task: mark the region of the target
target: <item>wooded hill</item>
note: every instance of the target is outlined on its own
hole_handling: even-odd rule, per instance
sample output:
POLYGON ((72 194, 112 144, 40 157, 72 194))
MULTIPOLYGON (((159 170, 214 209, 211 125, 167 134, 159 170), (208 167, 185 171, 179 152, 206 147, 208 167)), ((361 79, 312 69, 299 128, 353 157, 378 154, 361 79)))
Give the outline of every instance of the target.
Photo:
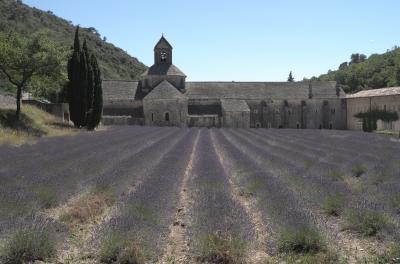
MULTIPOLYGON (((0 31, 7 31, 11 30, 25 36, 29 36, 36 32, 46 30, 48 34, 49 39, 59 44, 68 48, 72 47, 74 38, 75 26, 71 22, 56 16, 50 11, 46 12, 23 4, 21 0, 0 0, 0 31)), ((99 60, 100 68, 104 79, 122 79, 127 80, 138 79, 140 74, 145 71, 147 67, 136 58, 132 57, 124 51, 110 43, 106 42, 97 31, 95 28, 81 28, 81 39, 87 39, 88 46, 99 60)))
POLYGON ((328 71, 328 73, 315 78, 321 80, 337 81, 339 85, 341 85, 346 93, 353 93, 361 90, 382 88, 387 87, 400 86, 400 47, 395 47, 382 54, 374 54, 368 57, 362 54, 352 54, 351 57, 350 62, 344 62, 339 66, 338 70, 332 71, 328 71))

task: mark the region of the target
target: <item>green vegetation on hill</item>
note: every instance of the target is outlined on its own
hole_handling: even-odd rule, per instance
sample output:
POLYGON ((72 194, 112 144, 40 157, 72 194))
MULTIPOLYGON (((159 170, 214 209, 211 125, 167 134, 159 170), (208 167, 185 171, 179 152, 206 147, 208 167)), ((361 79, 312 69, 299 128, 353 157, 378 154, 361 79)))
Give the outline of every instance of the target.
POLYGON ((346 93, 353 93, 361 90, 382 88, 387 87, 400 86, 400 47, 395 47, 383 54, 374 54, 368 57, 362 54, 352 54, 350 62, 344 62, 339 66, 338 70, 333 71, 329 70, 327 74, 320 75, 317 79, 325 81, 337 81, 339 85, 341 85, 346 93))
MULTIPOLYGON (((8 0, 2 0, 0 3, 0 32, 7 32, 12 31, 24 36, 30 36, 35 33, 45 31, 48 38, 61 46, 72 49, 74 37, 75 27, 71 22, 55 16, 50 10, 46 12, 23 4, 22 1, 8 0)), ((100 35, 95 28, 81 28, 81 38, 86 39, 90 49, 99 60, 100 68, 104 79, 125 79, 127 80, 138 79, 139 75, 146 69, 146 66, 135 58, 132 57, 124 51, 110 43, 106 43, 105 38, 102 39, 100 35)), ((32 83, 31 86, 37 86, 36 90, 44 89, 38 84, 32 83)), ((0 89, 8 89, 4 85, 0 85, 0 89)), ((64 83, 55 85, 61 87, 64 83)))

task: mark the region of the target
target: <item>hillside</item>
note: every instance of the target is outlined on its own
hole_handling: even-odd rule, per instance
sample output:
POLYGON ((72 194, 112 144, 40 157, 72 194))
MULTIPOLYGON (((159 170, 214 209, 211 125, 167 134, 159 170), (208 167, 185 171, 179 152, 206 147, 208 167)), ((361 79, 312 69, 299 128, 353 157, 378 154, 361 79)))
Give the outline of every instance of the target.
POLYGON ((328 80, 332 81, 336 81, 342 86, 346 93, 353 93, 361 90, 372 89, 396 86, 400 86, 400 48, 396 47, 382 54, 374 54, 367 58, 364 54, 352 54, 350 62, 343 62, 336 71, 329 71, 329 72, 318 77, 318 79, 324 81, 328 80))
MULTIPOLYGON (((45 12, 36 8, 29 7, 20 1, 10 0, 0 0, 0 31, 13 30, 23 35, 28 36, 36 32, 46 30, 50 39, 63 46, 71 47, 73 43, 75 27, 71 22, 56 16, 50 11, 45 12)), ((103 40, 95 28, 83 28, 81 31, 81 39, 86 38, 89 46, 98 58, 104 79, 127 79, 125 80, 137 79, 142 72, 146 70, 146 66, 137 59, 131 56, 121 49, 103 40)))

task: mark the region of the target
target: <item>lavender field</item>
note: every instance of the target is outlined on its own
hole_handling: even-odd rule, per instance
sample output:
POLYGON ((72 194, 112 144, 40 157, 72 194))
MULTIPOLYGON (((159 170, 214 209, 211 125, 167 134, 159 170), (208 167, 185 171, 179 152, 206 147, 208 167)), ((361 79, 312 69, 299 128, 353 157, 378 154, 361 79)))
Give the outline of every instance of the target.
POLYGON ((398 139, 360 132, 324 130, 254 129, 191 129, 144 127, 116 127, 94 133, 84 133, 71 137, 46 138, 33 145, 13 146, 0 146, 0 263, 24 263, 37 260, 53 263, 279 263, 283 260, 287 263, 397 263, 400 251, 397 246, 400 240, 400 143, 398 139))

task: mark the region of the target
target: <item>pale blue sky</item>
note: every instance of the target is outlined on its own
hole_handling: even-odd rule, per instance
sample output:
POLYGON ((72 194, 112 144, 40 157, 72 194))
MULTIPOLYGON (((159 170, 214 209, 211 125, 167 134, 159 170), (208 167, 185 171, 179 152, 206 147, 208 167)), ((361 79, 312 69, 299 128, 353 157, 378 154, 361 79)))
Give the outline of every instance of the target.
POLYGON ((153 48, 163 32, 174 48, 174 63, 193 81, 216 81, 285 81, 291 69, 296 80, 324 73, 331 69, 336 69, 340 63, 349 59, 351 53, 359 52, 368 55, 375 53, 382 53, 396 45, 400 45, 400 0, 338 0, 334 1, 312 0, 293 1, 245 0, 155 0, 149 1, 105 0, 23 0, 23 2, 44 10, 51 10, 57 15, 85 27, 93 26, 110 42, 120 47, 150 67, 153 62, 153 48))

